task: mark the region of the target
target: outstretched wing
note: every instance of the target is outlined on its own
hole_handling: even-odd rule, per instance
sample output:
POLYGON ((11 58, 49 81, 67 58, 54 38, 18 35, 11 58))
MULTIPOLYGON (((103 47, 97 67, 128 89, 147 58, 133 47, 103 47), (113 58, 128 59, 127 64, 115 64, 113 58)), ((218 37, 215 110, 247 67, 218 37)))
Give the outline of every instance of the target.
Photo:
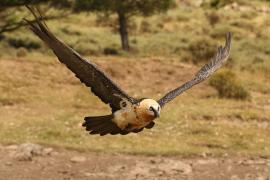
POLYGON ((231 33, 227 33, 226 38, 226 43, 224 47, 219 47, 217 52, 215 55, 208 64, 204 65, 196 74, 193 79, 185 83, 181 86, 173 90, 168 93, 158 101, 161 107, 185 91, 189 89, 193 86, 200 83, 206 79, 211 75, 225 63, 228 58, 230 52, 231 46, 231 33))
POLYGON ((105 103, 110 105, 113 112, 120 109, 120 102, 123 98, 131 102, 136 100, 130 97, 122 90, 97 67, 92 63, 86 60, 82 57, 74 50, 70 47, 58 39, 52 34, 48 28, 45 23, 41 22, 42 16, 38 10, 38 16, 33 8, 27 7, 35 17, 35 22, 31 22, 27 20, 26 21, 30 25, 30 29, 42 40, 50 47, 58 58, 60 62, 66 65, 80 80, 83 83, 88 87, 90 87, 92 92, 97 96, 105 103))

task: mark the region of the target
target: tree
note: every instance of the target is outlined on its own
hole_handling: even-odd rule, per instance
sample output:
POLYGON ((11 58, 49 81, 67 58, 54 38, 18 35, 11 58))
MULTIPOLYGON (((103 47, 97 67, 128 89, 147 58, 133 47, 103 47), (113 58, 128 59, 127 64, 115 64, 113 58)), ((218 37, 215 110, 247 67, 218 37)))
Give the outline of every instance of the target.
MULTIPOLYGON (((27 25, 23 20, 22 22, 22 17, 17 17, 18 10, 19 11, 21 11, 26 10, 25 5, 35 5, 46 4, 48 9, 53 6, 54 7, 70 7, 71 5, 71 1, 69 0, 18 0, 1 0, 0 5, 0 35, 5 32, 13 31, 23 26, 27 25)), ((63 17, 63 15, 60 16, 56 15, 48 15, 44 14, 44 20, 49 19, 53 19, 63 17)))
POLYGON ((51 3, 49 4, 54 5, 58 6, 56 5, 66 6, 70 6, 72 0, 1 0, 0 5, 0 9, 3 9, 12 7, 16 7, 28 5, 31 5, 45 3, 51 3))
POLYGON ((75 11, 86 11, 99 12, 108 15, 115 13, 117 14, 118 18, 119 28, 119 32, 121 39, 122 49, 128 51, 130 48, 129 44, 128 29, 128 22, 131 16, 138 15, 148 16, 152 15, 156 13, 163 12, 167 11, 171 6, 173 4, 174 0, 75 0, 75 4, 74 7, 75 11))
POLYGON ((237 0, 206 0, 203 2, 203 6, 213 8, 217 8, 215 9, 223 7, 234 2, 237 2, 237 0))
POLYGON ((42 3, 47 1, 49 0, 41 0, 37 1, 29 0, 1 0, 0 4, 0 8, 3 9, 12 7, 16 7, 26 5, 35 4, 42 3))

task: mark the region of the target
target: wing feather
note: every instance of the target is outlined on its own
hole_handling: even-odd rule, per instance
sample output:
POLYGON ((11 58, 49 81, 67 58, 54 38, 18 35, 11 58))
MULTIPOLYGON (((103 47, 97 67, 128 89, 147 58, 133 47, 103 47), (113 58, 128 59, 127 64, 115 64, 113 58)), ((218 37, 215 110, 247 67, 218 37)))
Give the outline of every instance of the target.
POLYGON ((172 100, 185 91, 189 89, 193 86, 200 83, 206 79, 222 66, 227 60, 229 56, 231 47, 231 33, 227 33, 226 38, 226 42, 224 47, 219 47, 216 54, 215 55, 210 61, 210 62, 202 67, 195 75, 193 79, 185 83, 179 87, 169 92, 163 97, 159 100, 158 101, 161 107, 172 100))
POLYGON ((102 71, 94 64, 86 60, 82 57, 74 50, 70 47, 54 36, 50 31, 46 24, 42 22, 42 16, 38 10, 39 15, 36 14, 34 8, 26 7, 31 11, 37 21, 32 22, 25 20, 29 25, 31 30, 43 41, 53 50, 54 54, 58 57, 59 61, 67 66, 75 75, 83 83, 88 87, 90 87, 92 92, 97 96, 105 103, 110 105, 113 111, 120 109, 120 101, 124 98, 130 102, 134 102, 136 100, 129 96, 122 90, 102 71))

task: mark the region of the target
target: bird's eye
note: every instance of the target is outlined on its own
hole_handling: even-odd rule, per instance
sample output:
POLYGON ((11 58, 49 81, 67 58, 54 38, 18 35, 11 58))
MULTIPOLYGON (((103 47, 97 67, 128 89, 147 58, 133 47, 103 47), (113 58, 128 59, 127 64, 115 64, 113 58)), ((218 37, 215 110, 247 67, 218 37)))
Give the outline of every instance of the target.
POLYGON ((121 107, 126 107, 127 105, 128 104, 124 101, 122 102, 121 103, 121 107))

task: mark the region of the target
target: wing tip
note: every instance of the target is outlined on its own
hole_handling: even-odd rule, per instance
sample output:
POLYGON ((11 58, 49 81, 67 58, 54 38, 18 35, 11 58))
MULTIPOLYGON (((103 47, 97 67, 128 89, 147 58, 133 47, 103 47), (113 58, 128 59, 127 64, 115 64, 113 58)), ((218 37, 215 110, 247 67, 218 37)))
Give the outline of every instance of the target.
POLYGON ((231 33, 230 31, 226 33, 226 38, 228 42, 230 42, 232 38, 232 31, 231 33))
POLYGON ((226 37, 226 39, 225 48, 227 48, 229 51, 231 48, 232 36, 232 32, 227 32, 226 37))
POLYGON ((157 101, 161 107, 162 107, 177 96, 188 89, 194 85, 199 83, 210 76, 210 75, 218 69, 227 61, 230 54, 232 37, 232 33, 231 32, 227 32, 226 35, 226 39, 225 46, 219 46, 217 51, 213 58, 211 59, 209 63, 205 65, 198 71, 193 79, 193 80, 187 82, 181 86, 167 93, 167 94, 157 101), (209 72, 207 71, 211 70, 211 72, 209 72), (197 79, 197 82, 194 80, 197 79), (189 83, 188 87, 187 84, 187 83, 189 83), (190 83, 192 82, 193 84, 190 83))

